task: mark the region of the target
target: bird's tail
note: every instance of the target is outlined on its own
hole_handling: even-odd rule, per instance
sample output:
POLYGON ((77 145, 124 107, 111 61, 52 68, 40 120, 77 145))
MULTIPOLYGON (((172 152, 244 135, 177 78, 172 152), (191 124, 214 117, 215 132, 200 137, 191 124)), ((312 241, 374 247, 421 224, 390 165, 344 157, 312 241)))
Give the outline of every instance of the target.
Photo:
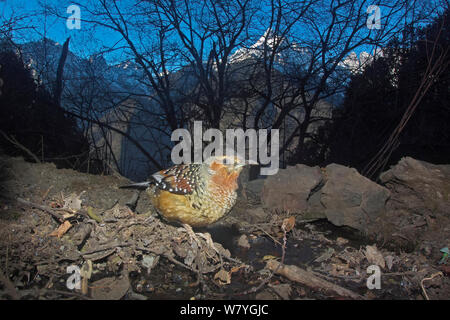
POLYGON ((129 188, 144 189, 148 188, 150 185, 154 183, 155 182, 147 181, 145 182, 136 183, 122 186, 118 187, 121 188, 129 188))

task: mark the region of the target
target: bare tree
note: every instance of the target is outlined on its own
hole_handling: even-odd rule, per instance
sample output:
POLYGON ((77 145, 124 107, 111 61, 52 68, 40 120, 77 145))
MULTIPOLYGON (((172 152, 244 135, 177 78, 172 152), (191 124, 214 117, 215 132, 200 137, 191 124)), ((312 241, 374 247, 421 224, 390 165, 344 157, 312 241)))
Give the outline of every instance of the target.
POLYGON ((424 2, 406 1, 382 1, 377 3, 382 12, 381 29, 369 29, 367 9, 372 2, 366 1, 311 1, 292 4, 281 1, 272 1, 272 14, 268 30, 273 33, 273 37, 266 37, 263 47, 265 86, 253 85, 265 102, 257 112, 254 126, 258 128, 258 122, 268 106, 275 105, 279 111, 272 124, 272 128, 282 128, 287 118, 291 119, 291 126, 285 130, 282 152, 291 146, 295 137, 296 141, 295 160, 301 160, 306 140, 313 138, 313 133, 309 132, 311 125, 318 121, 331 120, 327 114, 324 118, 317 109, 320 101, 329 100, 344 90, 350 73, 341 67, 342 60, 353 51, 381 48, 392 39, 402 34, 404 28, 419 22, 426 18, 425 13, 424 2), (287 51, 290 58, 284 61, 284 74, 280 77, 278 73, 273 71, 276 60, 287 51), (301 108, 301 112, 293 112, 301 108), (298 114, 302 115, 300 120, 298 114))
MULTIPOLYGON (((316 138, 313 128, 330 119, 331 113, 322 111, 323 103, 333 105, 336 95, 345 89, 350 74, 341 65, 342 60, 353 51, 369 50, 383 47, 392 37, 401 36, 403 30, 425 19, 432 9, 425 1, 380 1, 376 4, 381 10, 381 29, 368 29, 368 7, 373 3, 363 0, 315 0, 293 1, 272 0, 258 1, 249 0, 223 1, 145 0, 125 3, 113 0, 101 0, 76 3, 82 8, 84 24, 105 30, 120 39, 116 47, 106 48, 110 52, 119 48, 128 60, 135 63, 142 75, 138 81, 146 88, 146 92, 126 92, 130 99, 143 98, 149 102, 130 106, 135 117, 126 121, 138 122, 170 138, 171 132, 179 127, 188 127, 192 119, 203 120, 207 126, 224 129, 230 127, 283 129, 281 152, 290 151, 295 161, 301 161, 306 142, 316 138), (145 120, 139 121, 138 115, 144 115, 145 120)), ((95 117, 91 114, 82 116, 100 123, 105 115, 100 113, 95 117)), ((65 17, 54 9, 52 13, 65 17)), ((167 143, 163 149, 171 149, 167 143)))

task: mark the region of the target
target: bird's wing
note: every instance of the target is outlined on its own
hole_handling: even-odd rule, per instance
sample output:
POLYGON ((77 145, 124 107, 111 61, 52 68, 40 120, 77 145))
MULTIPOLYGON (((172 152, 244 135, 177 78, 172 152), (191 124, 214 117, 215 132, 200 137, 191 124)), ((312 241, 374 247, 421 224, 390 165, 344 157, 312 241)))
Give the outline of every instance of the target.
POLYGON ((155 182, 157 187, 162 190, 168 191, 172 193, 179 194, 191 194, 195 189, 199 181, 200 167, 202 165, 196 164, 179 164, 181 165, 176 165, 168 169, 157 172, 151 176, 155 182))

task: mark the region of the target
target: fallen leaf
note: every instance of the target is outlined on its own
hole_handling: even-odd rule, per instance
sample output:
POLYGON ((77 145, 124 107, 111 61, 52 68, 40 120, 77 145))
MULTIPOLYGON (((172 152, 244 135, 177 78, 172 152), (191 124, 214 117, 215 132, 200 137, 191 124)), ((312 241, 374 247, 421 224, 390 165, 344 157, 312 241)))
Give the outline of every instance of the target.
POLYGON ((241 269, 247 267, 244 265, 240 265, 242 266, 238 266, 232 267, 232 268, 230 272, 230 274, 236 273, 237 272, 241 269))
POLYGON ((70 222, 66 220, 55 230, 51 233, 50 232, 49 236, 55 236, 59 238, 61 238, 71 227, 72 226, 70 222))
POLYGON ((376 246, 377 245, 370 246, 368 245, 366 246, 365 255, 369 263, 376 265, 384 269, 386 265, 385 264, 385 260, 383 256, 378 250, 376 246))
POLYGON ((231 273, 223 269, 220 269, 214 276, 214 280, 218 280, 218 282, 220 285, 229 284, 231 283, 231 273))
POLYGON ((126 294, 130 287, 130 283, 127 276, 123 276, 119 278, 110 277, 112 278, 104 278, 91 283, 90 287, 91 291, 91 295, 93 299, 100 300, 118 300, 122 298, 126 294))
POLYGON ((238 240, 238 246, 243 248, 248 249, 250 248, 250 244, 246 235, 244 233, 238 240))
POLYGON ((294 228, 295 224, 295 218, 296 217, 292 216, 291 217, 284 219, 282 224, 282 228, 285 232, 289 232, 290 231, 294 228))
POLYGON ((63 208, 71 210, 72 212, 76 212, 80 210, 81 208, 81 204, 82 202, 80 198, 81 196, 85 191, 83 191, 78 195, 74 193, 73 193, 69 196, 65 198, 64 199, 64 204, 63 208))
POLYGON ((394 259, 394 257, 390 255, 389 255, 384 258, 388 269, 391 270, 393 265, 394 259))
POLYGON ((338 237, 336 240, 336 243, 339 245, 346 245, 349 241, 349 240, 342 237, 338 237))
POLYGON ((102 221, 100 217, 94 213, 93 208, 89 206, 88 208, 87 206, 87 213, 91 218, 99 223, 102 223, 102 221))
POLYGON ((264 261, 276 259, 278 258, 272 255, 266 255, 261 259, 264 261))

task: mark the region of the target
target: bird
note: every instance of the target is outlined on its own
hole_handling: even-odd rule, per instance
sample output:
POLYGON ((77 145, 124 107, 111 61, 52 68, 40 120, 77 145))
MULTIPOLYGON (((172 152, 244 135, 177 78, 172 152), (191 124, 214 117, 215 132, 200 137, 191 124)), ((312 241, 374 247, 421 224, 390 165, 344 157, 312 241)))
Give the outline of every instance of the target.
POLYGON ((227 155, 211 157, 202 163, 179 164, 152 174, 147 181, 129 185, 123 187, 132 187, 145 188, 152 204, 161 217, 168 222, 182 224, 188 231, 192 227, 205 227, 212 224, 230 212, 237 200, 238 178, 243 168, 247 164, 240 157, 227 155))

